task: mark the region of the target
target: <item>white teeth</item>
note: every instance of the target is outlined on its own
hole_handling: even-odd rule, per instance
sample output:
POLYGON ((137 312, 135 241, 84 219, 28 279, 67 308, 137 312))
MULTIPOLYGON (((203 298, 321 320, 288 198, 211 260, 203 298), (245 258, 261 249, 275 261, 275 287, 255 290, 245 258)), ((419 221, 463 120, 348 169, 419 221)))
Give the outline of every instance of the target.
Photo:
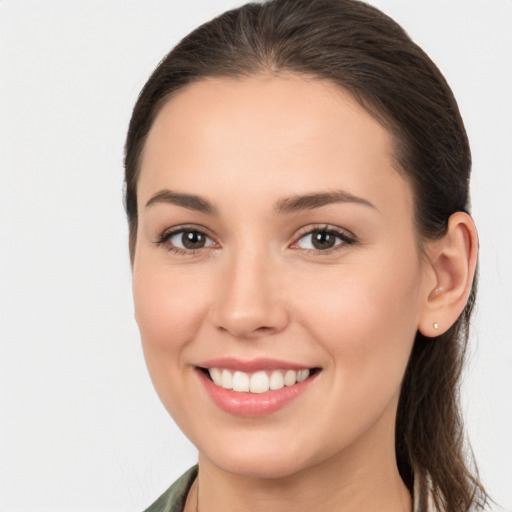
POLYGON ((219 369, 215 368, 210 368, 209 371, 210 376, 215 384, 218 386, 221 386, 222 379, 222 375, 219 369))
POLYGON ((225 369, 222 371, 221 380, 221 386, 225 389, 232 389, 233 385, 233 378, 232 374, 229 370, 225 369))
POLYGON ((239 392, 263 393, 281 389, 285 386, 289 387, 306 380, 310 375, 310 369, 292 370, 275 370, 271 372, 262 370, 251 374, 240 371, 232 371, 227 369, 213 368, 209 368, 208 372, 214 384, 228 390, 239 392))
POLYGON ((297 381, 297 372, 293 370, 288 370, 285 375, 284 378, 284 383, 286 386, 290 386, 294 385, 297 381))
POLYGON ((250 382, 248 374, 240 371, 236 371, 233 376, 232 383, 234 391, 243 392, 248 392, 250 388, 250 382))
POLYGON ((280 389, 284 387, 284 379, 283 374, 279 371, 277 370, 272 372, 270 379, 269 386, 271 390, 276 390, 280 389))
POLYGON ((269 391, 269 378, 264 370, 253 374, 250 379, 250 393, 263 393, 269 391))
POLYGON ((297 382, 299 382, 299 383, 304 381, 308 378, 310 373, 308 369, 302 369, 304 370, 300 370, 297 375, 297 382))

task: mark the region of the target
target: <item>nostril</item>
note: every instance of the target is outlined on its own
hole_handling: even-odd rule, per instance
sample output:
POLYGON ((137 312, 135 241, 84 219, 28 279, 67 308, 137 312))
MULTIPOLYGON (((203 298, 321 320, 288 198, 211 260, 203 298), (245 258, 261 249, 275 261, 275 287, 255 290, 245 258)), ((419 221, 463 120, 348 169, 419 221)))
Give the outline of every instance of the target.
POLYGON ((255 328, 255 332, 258 332, 267 333, 273 330, 271 327, 270 327, 263 326, 256 329, 255 328))
POLYGON ((251 326, 251 322, 241 321, 234 322, 232 321, 230 325, 218 325, 216 326, 218 330, 224 333, 229 333, 237 338, 246 339, 268 336, 272 335, 273 333, 280 332, 278 326, 274 327, 266 325, 262 325, 258 327, 256 321, 251 326))
POLYGON ((248 339, 259 337, 269 336, 282 331, 288 325, 289 317, 288 311, 284 308, 282 304, 274 303, 269 299, 267 303, 261 301, 244 299, 245 302, 238 301, 234 301, 222 300, 216 301, 210 311, 209 316, 211 323, 215 326, 217 330, 224 333, 228 333, 237 338, 244 339, 248 339))

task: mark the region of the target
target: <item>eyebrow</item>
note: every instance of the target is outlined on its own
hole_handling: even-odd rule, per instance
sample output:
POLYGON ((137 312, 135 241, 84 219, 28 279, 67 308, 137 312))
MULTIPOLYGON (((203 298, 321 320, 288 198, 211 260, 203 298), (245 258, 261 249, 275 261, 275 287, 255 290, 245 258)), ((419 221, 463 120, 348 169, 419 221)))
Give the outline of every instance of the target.
MULTIPOLYGON (((275 212, 280 214, 313 209, 335 203, 352 203, 361 204, 376 209, 376 207, 369 201, 344 191, 338 190, 338 191, 315 193, 303 195, 297 195, 282 199, 277 202, 274 207, 275 212)), ((146 203, 146 208, 158 204, 172 204, 203 213, 211 215, 218 215, 218 208, 203 197, 191 194, 181 193, 165 189, 153 195, 146 203)))
POLYGON ((165 189, 158 192, 151 197, 146 204, 146 208, 150 207, 156 204, 162 203, 167 204, 172 204, 203 213, 213 215, 218 215, 218 209, 208 201, 200 196, 189 194, 175 192, 170 190, 165 189))
POLYGON ((355 203, 364 205, 372 208, 377 209, 370 201, 341 190, 338 191, 315 193, 304 195, 298 195, 283 199, 277 202, 274 210, 278 213, 287 213, 318 208, 329 204, 338 203, 355 203))

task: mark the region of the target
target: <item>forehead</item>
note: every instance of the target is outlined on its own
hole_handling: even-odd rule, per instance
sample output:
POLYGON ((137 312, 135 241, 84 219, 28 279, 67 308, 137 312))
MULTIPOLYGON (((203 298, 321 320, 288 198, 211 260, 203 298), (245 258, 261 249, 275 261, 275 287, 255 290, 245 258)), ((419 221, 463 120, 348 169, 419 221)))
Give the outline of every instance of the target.
POLYGON ((307 193, 314 189, 342 188, 350 193, 378 198, 385 189, 393 195, 399 193, 409 203, 411 191, 394 167, 393 145, 391 134, 347 92, 331 82, 292 74, 284 76, 262 76, 240 79, 210 79, 192 84, 172 97, 161 109, 150 131, 142 157, 138 193, 146 197, 158 188, 173 188, 208 196, 213 189, 223 185, 230 191, 261 193, 266 197, 307 193))

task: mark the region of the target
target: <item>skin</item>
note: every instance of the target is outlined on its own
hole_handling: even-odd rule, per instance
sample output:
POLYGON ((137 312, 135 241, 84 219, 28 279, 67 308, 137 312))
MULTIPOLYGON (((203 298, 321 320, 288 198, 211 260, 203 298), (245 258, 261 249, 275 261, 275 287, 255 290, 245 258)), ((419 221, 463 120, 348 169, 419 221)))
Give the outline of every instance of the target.
POLYGON ((413 198, 410 186, 396 170, 390 134, 347 93, 331 83, 294 75, 256 77, 242 80, 212 79, 194 84, 172 97, 156 117, 144 150, 138 187, 139 222, 133 271, 135 311, 150 376, 165 407, 199 451, 200 472, 187 506, 192 511, 198 496, 201 511, 272 510, 411 511, 411 499, 397 471, 394 448, 394 426, 400 386, 417 329, 431 335, 432 314, 445 330, 455 318, 445 291, 457 289, 461 305, 472 274, 461 270, 476 236, 465 218, 454 219, 448 246, 458 248, 458 267, 440 242, 427 249, 429 258, 421 258, 413 221, 413 198), (275 413, 257 418, 235 417, 219 409, 202 388, 196 368, 201 361, 228 356, 242 359, 273 358, 322 369, 303 394, 275 413), (344 201, 293 211, 276 211, 286 198, 341 190, 366 202, 344 201), (170 241, 156 243, 164 232, 187 225, 208 235, 208 244, 199 250, 176 252, 170 241), (163 190, 200 196, 215 208, 214 214, 163 201, 147 202, 163 190), (354 244, 338 240, 330 251, 312 249, 309 231, 327 226, 352 236, 354 244))

